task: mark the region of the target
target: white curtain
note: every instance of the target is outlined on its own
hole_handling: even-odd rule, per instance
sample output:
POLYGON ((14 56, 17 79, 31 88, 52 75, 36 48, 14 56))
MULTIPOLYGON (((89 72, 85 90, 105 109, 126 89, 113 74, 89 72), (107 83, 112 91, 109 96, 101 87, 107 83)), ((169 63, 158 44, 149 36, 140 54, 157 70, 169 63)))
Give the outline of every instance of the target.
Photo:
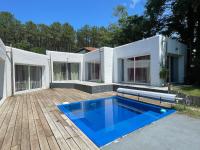
POLYGON ((135 82, 144 83, 150 83, 150 55, 145 56, 135 57, 135 82))
POLYGON ((60 81, 67 80, 67 68, 65 63, 60 63, 54 62, 53 65, 53 71, 54 77, 54 81, 60 81))
POLYGON ((53 71, 54 77, 54 81, 58 81, 71 80, 79 80, 79 63, 62 63, 54 62, 53 65, 53 71))
POLYGON ((32 89, 41 88, 42 86, 42 67, 34 66, 30 66, 30 88, 32 89))
POLYGON ((29 80, 29 75, 28 66, 20 65, 15 65, 15 91, 19 91, 28 90, 29 88, 29 83, 28 78, 29 80))
POLYGON ((98 63, 93 62, 95 63, 88 63, 88 80, 91 81, 95 81, 100 80, 100 64, 98 63))
POLYGON ((70 80, 79 80, 79 64, 77 63, 70 63, 68 69, 69 77, 68 75, 69 79, 70 80))

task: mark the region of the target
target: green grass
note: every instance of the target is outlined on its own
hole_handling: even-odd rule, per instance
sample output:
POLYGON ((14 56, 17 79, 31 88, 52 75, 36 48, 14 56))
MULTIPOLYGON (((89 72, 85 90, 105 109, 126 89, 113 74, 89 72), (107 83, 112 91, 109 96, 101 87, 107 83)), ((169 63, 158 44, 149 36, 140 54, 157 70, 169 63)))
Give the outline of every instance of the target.
POLYGON ((183 114, 196 118, 200 118, 200 108, 199 107, 195 107, 187 106, 181 104, 177 104, 172 107, 177 110, 179 114, 180 113, 183 114))
POLYGON ((192 96, 200 96, 200 87, 190 86, 174 86, 173 89, 175 91, 179 91, 181 93, 192 96))

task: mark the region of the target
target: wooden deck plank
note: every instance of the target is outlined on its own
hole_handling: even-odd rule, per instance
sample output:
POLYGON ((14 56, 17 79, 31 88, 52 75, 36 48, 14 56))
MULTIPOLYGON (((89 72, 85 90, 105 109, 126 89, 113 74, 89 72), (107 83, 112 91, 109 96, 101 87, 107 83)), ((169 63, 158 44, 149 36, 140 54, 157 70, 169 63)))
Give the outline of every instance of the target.
MULTIPOLYGON (((43 105, 42 103, 39 99, 38 103, 39 101, 40 106, 43 111, 44 115, 45 115, 47 120, 49 123, 49 124, 51 127, 54 134, 57 139, 57 143, 58 143, 61 149, 70 149, 66 141, 64 141, 68 138, 70 138, 70 136, 68 136, 68 135, 62 128, 62 127, 58 121, 57 118, 56 119, 52 112, 48 112, 47 110, 48 109, 44 107, 44 103, 43 105), (64 148, 62 144, 61 146, 61 143, 65 145, 65 146, 64 148)), ((43 98, 43 101, 45 101, 44 99, 46 98, 43 98)))
MULTIPOLYGON (((52 132, 46 119, 44 115, 38 102, 39 101, 35 101, 37 112, 39 117, 41 121, 42 127, 43 125, 44 132, 47 137, 52 136, 52 132)), ((36 94, 36 99, 38 99, 38 97, 36 94)))
POLYGON ((24 97, 23 106, 23 114, 22 123, 22 127, 21 142, 21 150, 29 150, 30 148, 30 139, 29 141, 30 137, 29 129, 28 114, 28 108, 27 103, 28 99, 26 98, 28 98, 26 94, 24 97))
POLYGON ((51 137, 47 137, 48 142, 51 150, 60 150, 60 149, 56 140, 54 136, 49 136, 51 137))
POLYGON ((61 150, 79 150, 77 149, 86 150, 91 150, 98 149, 86 136, 81 133, 66 116, 59 111, 56 105, 65 102, 73 102, 82 100, 93 99, 100 97, 104 97, 111 96, 113 92, 94 94, 89 94, 78 90, 72 89, 47 89, 45 90, 37 91, 30 93, 23 94, 8 98, 5 101, 0 107, 0 149, 23 150, 41 150, 61 150))
MULTIPOLYGON (((79 147, 80 149, 85 150, 92 149, 90 150, 96 149, 96 146, 93 146, 92 144, 91 149, 90 147, 89 149, 90 145, 89 146, 88 148, 88 141, 87 144, 84 142, 82 138, 81 139, 77 133, 74 137, 73 135, 72 137, 73 140, 70 141, 73 142, 74 145, 75 143, 79 146, 75 148, 78 149, 77 148, 79 147)), ((57 110, 59 109, 57 109, 53 111, 55 116, 53 117, 57 116, 58 117, 54 119, 56 119, 60 122, 63 123, 65 125, 63 125, 65 128, 65 130, 67 126, 70 128, 72 128, 72 126, 68 126, 70 125, 66 122, 64 123, 63 122, 62 120, 66 121, 60 116, 62 115, 56 115, 57 113, 55 112, 57 112, 61 113, 57 110)), ((74 147, 71 146, 73 146, 72 143, 69 143, 69 140, 68 143, 71 147, 70 148, 74 149, 74 147)), ((61 93, 59 93, 60 97, 57 99, 62 98, 63 98, 61 93)), ((66 131, 69 133, 67 129, 66 131)), ((70 99, 73 101, 75 100, 70 99)), ((50 101, 49 103, 51 103, 50 101)))
POLYGON ((29 124, 30 140, 30 145, 32 150, 40 150, 39 141, 37 134, 37 131, 34 120, 32 108, 32 102, 31 102, 33 98, 32 94, 31 96, 30 94, 29 99, 27 102, 28 108, 28 114, 29 124))
POLYGON ((17 145, 12 147, 11 146, 11 150, 20 150, 20 145, 17 145))
POLYGON ((8 100, 8 104, 7 102, 5 106, 2 106, 5 108, 1 110, 0 123, 0 127, 1 127, 4 120, 8 111, 12 101, 9 97, 8 100))
POLYGON ((9 102, 10 102, 9 98, 1 104, 0 109, 0 119, 1 117, 1 116, 6 108, 6 105, 7 107, 9 102))
POLYGON ((18 111, 19 109, 17 116, 15 127, 12 141, 12 145, 13 149, 15 147, 19 147, 19 144, 21 147, 21 138, 22 124, 23 109, 23 99, 20 95, 19 99, 20 101, 20 105, 18 111))
POLYGON ((3 143, 1 149, 3 150, 7 150, 11 148, 12 139, 15 127, 16 120, 19 106, 20 104, 19 98, 17 96, 16 98, 16 102, 11 118, 9 123, 8 128, 5 135, 3 143))
MULTIPOLYGON (((31 108, 36 109, 34 110, 35 114, 33 116, 35 124, 38 137, 41 150, 50 150, 50 148, 48 142, 46 138, 45 133, 43 129, 41 121, 38 117, 39 116, 37 111, 36 108, 37 103, 33 102, 35 103, 31 103, 35 106, 31 108)), ((36 99, 36 97, 34 94, 34 99, 36 99)))
POLYGON ((2 147, 3 141, 6 134, 6 130, 7 132, 8 125, 10 121, 12 114, 16 101, 17 100, 13 100, 11 103, 11 105, 10 105, 6 114, 5 119, 4 119, 0 129, 0 136, 1 134, 0 139, 0 149, 2 147))
MULTIPOLYGON (((51 114, 53 119, 56 121, 54 122, 60 122, 61 124, 59 125, 61 132, 63 135, 64 136, 66 135, 64 134, 62 133, 65 133, 67 134, 67 135, 70 135, 69 132, 68 134, 67 133, 65 132, 68 132, 68 130, 64 131, 63 131, 64 129, 62 128, 70 125, 66 122, 62 122, 65 121, 60 115, 61 114, 57 115, 56 114, 55 112, 59 112, 58 109, 56 109, 53 111, 50 112, 54 114, 51 114), (61 125, 62 123, 63 127, 61 127, 61 125)), ((67 140, 68 145, 72 146, 69 148, 74 149, 75 144, 73 147, 72 143, 68 143, 70 142, 73 142, 74 145, 75 143, 79 146, 75 148, 77 149, 79 147, 81 149, 89 149, 89 147, 83 142, 81 138, 74 138, 72 135, 72 139, 74 140, 68 141, 67 140)), ((46 103, 53 103, 50 101, 46 101, 46 103)), ((45 97, 44 94, 43 97, 45 97)), ((48 100, 48 99, 49 98, 45 99, 48 100)), ((71 128, 71 127, 72 126, 68 127, 71 128)), ((78 134, 75 135, 78 136, 78 134)), ((94 149, 96 148, 91 148, 94 149)), ((47 93, 46 95, 48 95, 47 93)))

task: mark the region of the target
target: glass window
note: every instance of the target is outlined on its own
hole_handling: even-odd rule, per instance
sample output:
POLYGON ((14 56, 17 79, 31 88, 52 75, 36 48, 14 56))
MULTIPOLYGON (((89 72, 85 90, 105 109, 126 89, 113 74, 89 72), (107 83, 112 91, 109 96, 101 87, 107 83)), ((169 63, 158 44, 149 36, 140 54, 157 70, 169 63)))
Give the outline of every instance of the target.
POLYGON ((61 63, 55 62, 53 64, 53 69, 54 81, 58 81, 67 80, 67 68, 65 63, 61 63))
POLYGON ((68 80, 79 80, 79 64, 77 63, 68 63, 68 80))
POLYGON ((128 75, 127 73, 128 76, 127 81, 130 82, 134 82, 134 71, 135 73, 134 64, 134 58, 128 58, 127 62, 126 66, 127 64, 127 69, 128 75))
POLYGON ((134 68, 128 68, 128 82, 134 82, 134 68))
POLYGON ((53 65, 53 71, 54 77, 54 81, 58 81, 71 80, 79 80, 79 63, 62 63, 54 62, 53 65))
POLYGON ((145 56, 135 57, 135 82, 144 83, 150 83, 150 55, 145 56))
POLYGON ((100 64, 98 63, 88 63, 88 80, 93 81, 100 80, 100 64))
POLYGON ((18 91, 28 90, 29 88, 29 75, 28 66, 20 65, 15 65, 15 90, 18 91))
POLYGON ((133 58, 124 59, 124 70, 126 70, 122 73, 126 74, 125 73, 127 74, 126 79, 127 82, 142 83, 150 83, 150 55, 145 55, 147 56, 131 57, 133 58))
POLYGON ((19 65, 15 65, 15 90, 16 92, 19 91, 27 90, 32 89, 41 88, 42 86, 42 67, 36 66, 19 65))
POLYGON ((30 66, 30 88, 32 89, 41 88, 42 86, 42 67, 34 66, 30 66))

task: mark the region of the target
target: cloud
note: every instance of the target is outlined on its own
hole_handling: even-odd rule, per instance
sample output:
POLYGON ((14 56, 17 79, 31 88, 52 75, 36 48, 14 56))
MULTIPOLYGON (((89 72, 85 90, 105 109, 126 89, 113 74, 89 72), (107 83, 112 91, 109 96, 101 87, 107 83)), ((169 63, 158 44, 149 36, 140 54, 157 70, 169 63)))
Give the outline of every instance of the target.
POLYGON ((131 0, 129 7, 133 9, 138 5, 140 5, 145 1, 143 0, 131 0))

